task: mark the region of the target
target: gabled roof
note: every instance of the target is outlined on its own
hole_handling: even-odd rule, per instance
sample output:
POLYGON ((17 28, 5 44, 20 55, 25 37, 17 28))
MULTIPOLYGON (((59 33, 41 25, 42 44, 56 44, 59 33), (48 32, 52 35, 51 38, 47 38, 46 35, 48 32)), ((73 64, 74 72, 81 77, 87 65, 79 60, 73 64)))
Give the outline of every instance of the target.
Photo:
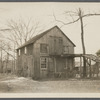
POLYGON ((31 39, 29 40, 21 46, 16 49, 19 49, 33 43, 37 40, 39 39, 50 31, 55 28, 58 28, 65 36, 75 47, 75 44, 62 32, 58 26, 55 26, 50 29, 40 34, 35 36, 31 39))

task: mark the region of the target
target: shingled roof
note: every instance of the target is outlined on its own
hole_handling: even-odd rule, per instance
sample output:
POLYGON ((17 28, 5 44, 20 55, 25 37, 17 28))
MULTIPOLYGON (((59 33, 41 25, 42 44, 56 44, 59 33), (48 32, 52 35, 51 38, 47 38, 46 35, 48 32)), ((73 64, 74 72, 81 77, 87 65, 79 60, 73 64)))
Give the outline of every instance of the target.
POLYGON ((39 39, 46 34, 51 30, 55 28, 55 27, 59 29, 65 36, 75 47, 75 44, 62 32, 58 26, 55 26, 46 31, 40 34, 35 36, 31 39, 29 40, 21 46, 16 49, 18 49, 22 48, 28 45, 33 43, 37 40, 39 39))

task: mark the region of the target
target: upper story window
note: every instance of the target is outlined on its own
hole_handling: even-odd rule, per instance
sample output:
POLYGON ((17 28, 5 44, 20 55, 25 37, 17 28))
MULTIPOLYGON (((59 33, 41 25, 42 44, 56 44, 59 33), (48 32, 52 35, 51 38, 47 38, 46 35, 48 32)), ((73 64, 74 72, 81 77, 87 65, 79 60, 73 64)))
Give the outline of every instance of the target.
POLYGON ((21 50, 19 48, 18 53, 19 57, 21 54, 21 50))
POLYGON ((63 52, 66 53, 70 52, 69 51, 69 50, 68 46, 64 46, 63 48, 63 52))
POLYGON ((27 55, 32 55, 33 53, 33 44, 31 44, 27 46, 26 49, 27 55))
POLYGON ((27 47, 24 48, 24 53, 27 54, 27 47))
POLYGON ((48 52, 47 45, 48 44, 40 44, 40 52, 43 53, 47 53, 48 52))
POLYGON ((62 37, 59 37, 59 43, 62 43, 63 41, 62 37))

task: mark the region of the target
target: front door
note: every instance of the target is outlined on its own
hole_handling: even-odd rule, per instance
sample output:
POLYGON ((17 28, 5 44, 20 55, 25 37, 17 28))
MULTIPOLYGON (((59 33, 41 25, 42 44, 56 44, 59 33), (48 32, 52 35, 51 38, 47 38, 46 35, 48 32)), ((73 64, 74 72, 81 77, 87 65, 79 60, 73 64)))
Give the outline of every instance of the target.
POLYGON ((47 77, 47 76, 48 72, 47 74, 48 64, 48 58, 46 57, 41 57, 40 60, 40 70, 41 78, 43 78, 47 77))
POLYGON ((62 58, 56 58, 56 72, 64 72, 64 70, 66 66, 66 59, 62 58))

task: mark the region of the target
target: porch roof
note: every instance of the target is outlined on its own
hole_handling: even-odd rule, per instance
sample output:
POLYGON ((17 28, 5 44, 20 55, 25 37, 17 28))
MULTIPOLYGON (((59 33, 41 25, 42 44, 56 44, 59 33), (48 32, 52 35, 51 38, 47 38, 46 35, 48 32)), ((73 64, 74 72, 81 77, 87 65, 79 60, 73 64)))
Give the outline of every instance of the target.
POLYGON ((61 58, 67 57, 65 58, 69 57, 68 58, 80 57, 84 57, 88 59, 90 59, 96 62, 100 62, 100 58, 97 56, 90 54, 84 54, 86 55, 82 54, 64 54, 60 55, 51 55, 49 56, 58 57, 63 57, 61 58))
POLYGON ((82 54, 63 54, 61 55, 53 54, 49 56, 58 57, 73 57, 71 58, 76 57, 82 57, 82 54))

